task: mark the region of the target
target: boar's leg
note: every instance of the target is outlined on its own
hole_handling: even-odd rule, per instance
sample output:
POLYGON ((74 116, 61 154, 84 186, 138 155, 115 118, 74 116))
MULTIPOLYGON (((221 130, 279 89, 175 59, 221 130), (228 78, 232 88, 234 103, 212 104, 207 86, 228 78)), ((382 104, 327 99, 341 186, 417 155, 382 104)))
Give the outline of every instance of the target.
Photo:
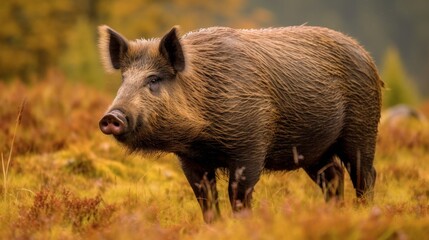
POLYGON ((230 202, 232 207, 233 211, 236 212, 247 209, 251 209, 252 194, 255 185, 259 179, 261 171, 253 170, 249 168, 243 167, 230 168, 230 173, 228 190, 230 202))
MULTIPOLYGON (((342 154, 340 157, 344 163, 348 171, 354 186, 358 199, 363 203, 372 202, 373 198, 373 190, 376 178, 376 172, 373 166, 374 150, 373 148, 362 151, 360 150, 352 151, 348 151, 342 154)), ((350 149, 357 149, 355 148, 347 148, 350 149)), ((365 149, 364 147, 360 149, 365 149)))
POLYGON ((219 218, 220 217, 220 213, 218 197, 218 193, 216 187, 216 180, 215 169, 206 168, 200 165, 194 161, 188 161, 181 159, 182 164, 182 168, 188 181, 192 188, 199 204, 202 210, 203 215, 205 223, 210 223, 219 218))
POLYGON ((305 168, 305 170, 312 180, 318 184, 322 190, 324 195, 327 202, 333 200, 339 202, 343 202, 344 188, 344 170, 340 162, 336 160, 334 156, 331 156, 326 158, 322 158, 318 163, 325 163, 312 166, 305 168))

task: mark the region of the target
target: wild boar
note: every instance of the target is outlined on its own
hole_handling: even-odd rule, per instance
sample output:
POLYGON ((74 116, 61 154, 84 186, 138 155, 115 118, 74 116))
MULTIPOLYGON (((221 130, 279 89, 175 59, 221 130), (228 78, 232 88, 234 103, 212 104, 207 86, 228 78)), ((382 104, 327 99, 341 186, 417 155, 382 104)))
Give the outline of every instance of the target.
POLYGON ((216 169, 224 169, 229 175, 229 197, 233 210, 250 209, 253 189, 263 171, 290 170, 301 168, 321 187, 327 200, 343 198, 344 166, 348 171, 359 199, 372 200, 376 173, 373 165, 377 128, 380 116, 382 82, 371 57, 355 40, 338 32, 326 28, 306 26, 241 30, 224 27, 215 27, 202 29, 180 36, 175 26, 161 38, 129 41, 120 34, 107 26, 99 26, 99 46, 106 70, 120 70, 122 74, 122 83, 112 104, 99 124, 102 132, 113 136, 132 151, 154 152, 168 152, 176 154, 200 205, 206 222, 210 222, 219 216, 218 195, 216 188, 216 169), (201 185, 203 178, 207 184, 205 189, 201 185))

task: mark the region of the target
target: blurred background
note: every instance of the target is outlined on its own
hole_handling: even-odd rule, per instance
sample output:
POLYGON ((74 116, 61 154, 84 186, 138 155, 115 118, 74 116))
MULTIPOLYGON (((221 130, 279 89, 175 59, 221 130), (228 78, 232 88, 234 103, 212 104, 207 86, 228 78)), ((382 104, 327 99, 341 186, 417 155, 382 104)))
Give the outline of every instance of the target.
POLYGON ((289 0, 222 0, 210 1, 188 0, 131 0, 127 1, 111 0, 61 0, 51 1, 3 0, 0 6, 0 81, 7 82, 19 80, 28 83, 40 81, 50 70, 62 73, 68 81, 87 83, 98 88, 111 90, 117 87, 108 80, 119 77, 104 74, 99 61, 97 49, 97 25, 106 24, 116 29, 129 39, 158 37, 174 25, 180 25, 182 33, 198 28, 219 25, 241 28, 299 25, 303 24, 329 27, 355 37, 373 56, 388 87, 384 105, 394 105, 399 102, 414 104, 429 96, 429 5, 427 0, 380 0, 376 1, 340 0, 328 0, 324 1, 310 0, 293 1, 289 0))

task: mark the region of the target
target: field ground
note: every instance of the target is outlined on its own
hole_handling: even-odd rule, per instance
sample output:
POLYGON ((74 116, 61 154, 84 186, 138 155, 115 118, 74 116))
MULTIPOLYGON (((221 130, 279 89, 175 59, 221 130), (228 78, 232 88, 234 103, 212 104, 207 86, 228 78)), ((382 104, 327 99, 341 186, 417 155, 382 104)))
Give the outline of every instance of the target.
MULTIPOLYGON (((342 207, 324 203, 321 191, 302 171, 264 174, 254 193, 253 212, 233 216, 228 202, 226 177, 220 174, 220 197, 222 220, 210 225, 203 223, 199 207, 175 157, 171 155, 145 157, 129 154, 111 138, 102 135, 97 128, 97 121, 111 100, 111 96, 89 88, 64 82, 54 74, 47 81, 30 87, 18 83, 0 84, 0 99, 2 103, 0 110, 0 150, 3 160, 3 183, 0 189, 0 239, 212 239, 423 239, 429 237, 429 127, 427 123, 410 120, 381 127, 375 163, 378 172, 374 203, 366 206, 356 204, 352 185, 347 176, 345 188, 345 201, 342 207), (8 168, 9 153, 22 96, 27 97, 8 168)), ((418 107, 429 117, 429 103, 418 107)))

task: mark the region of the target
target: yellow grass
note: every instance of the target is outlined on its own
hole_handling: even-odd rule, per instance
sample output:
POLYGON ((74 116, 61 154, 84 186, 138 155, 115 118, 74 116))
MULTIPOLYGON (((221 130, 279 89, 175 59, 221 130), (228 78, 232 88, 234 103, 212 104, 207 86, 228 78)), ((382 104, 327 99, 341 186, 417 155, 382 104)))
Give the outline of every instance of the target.
POLYGON ((7 185, 0 188, 0 239, 225 239, 423 239, 429 235, 429 128, 427 124, 408 122, 392 128, 381 127, 375 164, 378 173, 373 204, 366 206, 356 205, 352 184, 347 176, 345 187, 345 205, 340 207, 325 203, 320 189, 301 171, 265 174, 257 185, 254 194, 253 211, 232 216, 227 194, 227 177, 220 174, 219 186, 222 220, 208 226, 203 222, 199 207, 175 157, 169 154, 149 160, 138 155, 130 155, 112 139, 101 134, 97 128, 97 121, 113 97, 89 88, 64 82, 56 74, 51 79, 32 87, 17 84, 0 84, 2 102, 6 103, 0 111, 2 122, 0 129, 0 153, 12 151, 11 144, 15 120, 18 115, 21 95, 16 92, 24 92, 28 103, 22 114, 23 119, 18 131, 8 173, 7 185))

